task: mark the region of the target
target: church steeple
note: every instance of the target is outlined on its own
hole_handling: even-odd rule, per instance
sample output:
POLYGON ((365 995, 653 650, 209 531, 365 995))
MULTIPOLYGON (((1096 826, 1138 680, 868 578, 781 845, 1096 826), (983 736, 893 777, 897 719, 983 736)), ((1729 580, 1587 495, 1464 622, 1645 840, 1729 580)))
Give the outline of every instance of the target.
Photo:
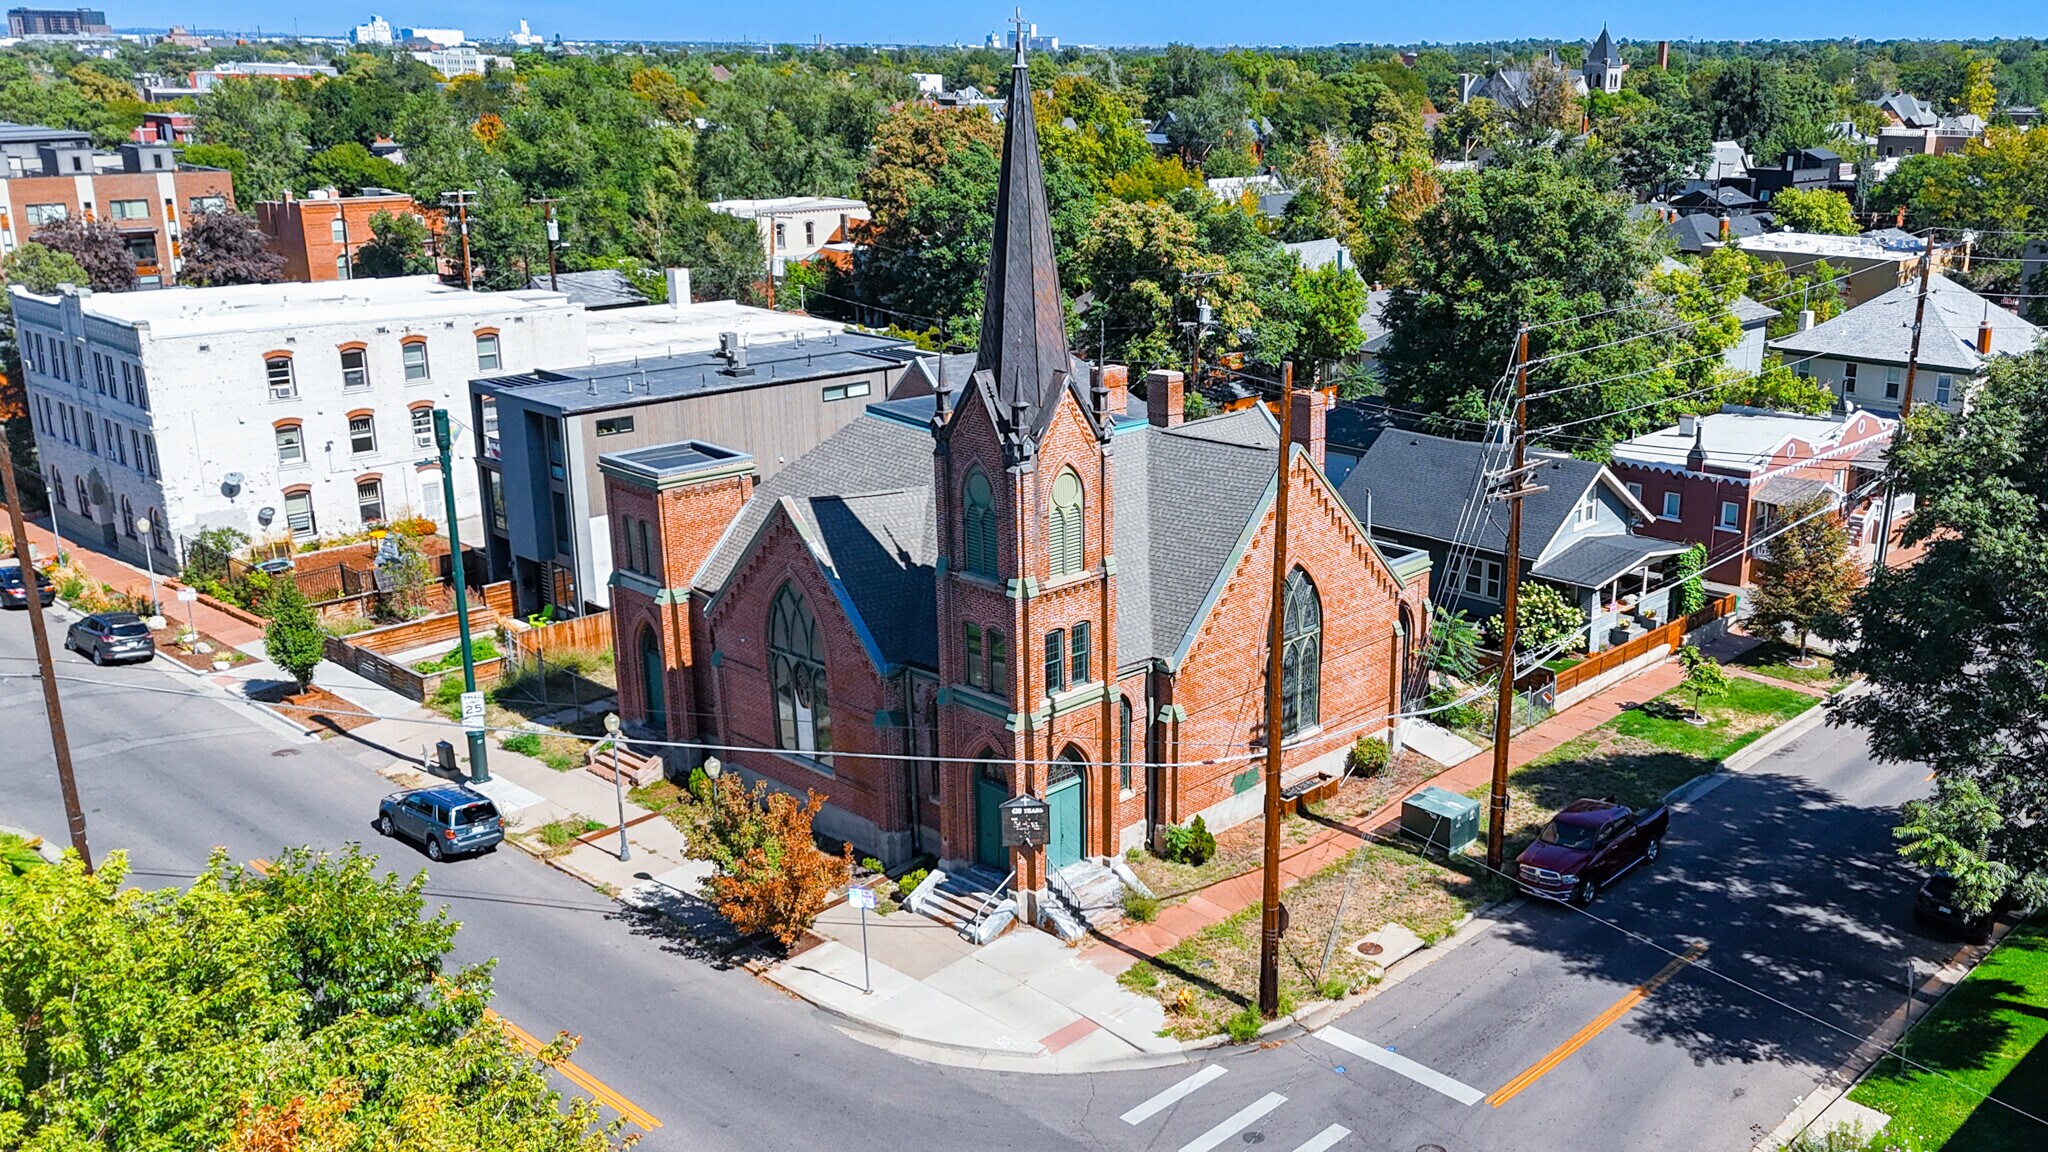
POLYGON ((1035 441, 1042 416, 1074 370, 1067 339, 1028 74, 1024 37, 1020 18, 994 219, 994 234, 975 372, 988 372, 1000 413, 1011 434, 1035 441))

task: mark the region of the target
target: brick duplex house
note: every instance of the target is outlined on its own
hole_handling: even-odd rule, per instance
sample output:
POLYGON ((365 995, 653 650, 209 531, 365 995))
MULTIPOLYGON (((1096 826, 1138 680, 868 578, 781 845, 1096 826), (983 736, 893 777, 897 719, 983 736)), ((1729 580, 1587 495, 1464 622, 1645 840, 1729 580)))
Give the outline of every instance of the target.
POLYGON ((1854 546, 1875 545, 1878 513, 1871 483, 1880 473, 1897 422, 1863 409, 1830 416, 1807 416, 1727 404, 1720 413, 1682 419, 1676 425, 1615 444, 1611 469, 1656 517, 1639 530, 1648 536, 1707 545, 1707 578, 1733 587, 1749 584, 1758 555, 1752 543, 1770 532, 1782 508, 1824 492, 1845 512, 1854 546))
MULTIPOLYGON (((827 796, 818 831, 892 863, 930 852, 949 870, 996 878, 1011 870, 1027 907, 1049 885, 1047 870, 1111 857, 1201 813, 1219 827, 1257 816, 1279 425, 1264 407, 1184 424, 1180 374, 1153 372, 1142 404, 1131 400, 1123 367, 1080 365, 1068 351, 1026 73, 1019 60, 1008 117, 985 314, 972 374, 927 394, 886 400, 756 487, 744 453, 696 441, 604 456, 614 562, 613 617, 621 708, 634 730, 714 747, 729 772, 827 796), (996 805, 1024 793, 1049 803, 1051 843, 1029 850, 999 844, 996 805)), ((1284 729, 1287 780, 1337 768, 1359 737, 1382 734, 1422 645, 1428 587, 1426 555, 1389 556, 1374 545, 1322 472, 1324 395, 1297 397, 1291 458, 1284 729)))

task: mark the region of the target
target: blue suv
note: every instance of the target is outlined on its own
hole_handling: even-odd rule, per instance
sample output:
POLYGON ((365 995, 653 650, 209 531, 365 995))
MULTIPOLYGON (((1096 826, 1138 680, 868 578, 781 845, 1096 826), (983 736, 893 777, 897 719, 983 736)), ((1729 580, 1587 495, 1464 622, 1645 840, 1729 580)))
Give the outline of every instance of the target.
POLYGON ((381 801, 377 827, 386 836, 409 838, 421 842, 428 857, 435 861, 462 854, 492 851, 504 838, 501 815, 493 802, 486 796, 466 786, 450 784, 392 793, 381 801))

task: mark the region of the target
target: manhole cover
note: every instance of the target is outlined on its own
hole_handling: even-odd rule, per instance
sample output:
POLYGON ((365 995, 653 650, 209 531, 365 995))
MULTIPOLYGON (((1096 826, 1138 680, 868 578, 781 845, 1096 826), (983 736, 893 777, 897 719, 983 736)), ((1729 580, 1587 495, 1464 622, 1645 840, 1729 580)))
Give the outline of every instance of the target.
POLYGON ((1416 1152, 1447 1152, 1444 1146, 1433 1144, 1426 1144, 1417 1147, 1416 1152))
POLYGON ((1369 940, 1361 940, 1354 947, 1354 951, 1361 956, 1370 957, 1382 954, 1384 950, 1383 946, 1376 942, 1369 940))
POLYGON ((280 758, 295 756, 299 754, 299 749, 286 747, 274 750, 271 754, 273 757, 280 758))

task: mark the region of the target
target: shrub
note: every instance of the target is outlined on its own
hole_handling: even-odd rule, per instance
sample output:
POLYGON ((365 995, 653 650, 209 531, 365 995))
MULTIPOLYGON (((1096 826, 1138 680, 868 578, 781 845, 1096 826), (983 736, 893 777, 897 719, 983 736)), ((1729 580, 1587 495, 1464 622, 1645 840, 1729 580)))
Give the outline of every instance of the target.
POLYGON ((1166 846, 1165 855, 1168 860, 1189 865, 1201 865, 1213 856, 1216 846, 1214 835, 1206 827, 1203 817, 1198 814, 1189 825, 1168 827, 1165 836, 1166 846))
POLYGON ((876 858, 871 856, 861 857, 860 866, 863 871, 874 874, 881 874, 886 871, 885 866, 876 858))
POLYGON ((1155 896, 1147 895, 1129 889, 1123 895, 1123 910, 1130 919, 1143 923, 1150 923, 1156 919, 1159 909, 1159 899, 1155 896))
POLYGON ((896 883, 899 893, 903 899, 907 901, 912 893, 930 874, 929 870, 924 868, 914 868, 896 879, 896 883))
MULTIPOLYGON (((1583 646, 1586 617, 1562 592, 1551 586, 1532 582, 1521 585, 1517 608, 1516 650, 1523 653, 1538 651, 1564 642, 1566 651, 1583 646)), ((1488 638, 1498 646, 1503 636, 1503 625, 1500 615, 1487 620, 1485 628, 1488 638)))
POLYGON ((767 933, 786 948, 795 944, 815 920, 830 892, 848 883, 853 864, 850 846, 837 858, 818 850, 812 832, 814 816, 822 808, 824 797, 812 790, 803 802, 786 793, 770 791, 764 781, 749 791, 736 776, 727 775, 715 782, 712 799, 686 840, 688 855, 714 864, 718 870, 703 887, 720 914, 742 934, 767 933))
POLYGON ((686 788, 691 797, 699 803, 708 802, 711 798, 712 780, 702 767, 691 768, 687 778, 686 788))
POLYGON ((1385 771, 1389 764, 1390 746, 1384 741, 1368 736, 1360 738, 1350 751, 1349 760, 1352 771, 1362 777, 1374 777, 1385 771))
POLYGON ((541 740, 538 734, 530 732, 523 732, 502 740, 501 745, 505 750, 526 756, 537 757, 541 749, 541 740))
POLYGON ((1350 989, 1349 983, 1341 977, 1330 977, 1322 981, 1318 988, 1318 993, 1323 999, 1333 1001, 1343 999, 1348 993, 1350 989))

